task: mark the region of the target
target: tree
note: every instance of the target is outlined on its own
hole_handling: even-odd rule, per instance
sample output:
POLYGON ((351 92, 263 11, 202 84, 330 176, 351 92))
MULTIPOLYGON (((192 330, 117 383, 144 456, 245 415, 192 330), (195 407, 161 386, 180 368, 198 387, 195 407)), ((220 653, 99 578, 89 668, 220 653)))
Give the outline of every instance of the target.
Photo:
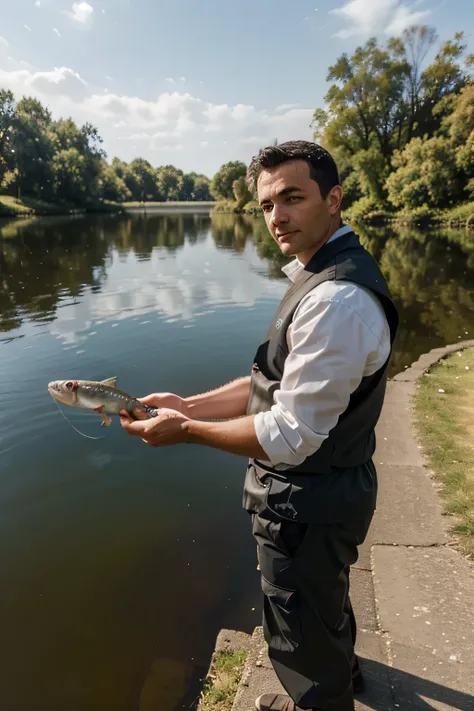
POLYGON ((193 172, 189 174, 193 179, 194 184, 193 191, 193 200, 200 201, 210 201, 213 199, 210 191, 210 187, 211 181, 204 175, 193 172))
POLYGON ((124 179, 117 174, 112 166, 107 164, 104 159, 101 164, 101 169, 98 181, 99 196, 106 200, 117 202, 125 202, 131 200, 132 196, 131 192, 127 187, 124 179))
POLYGON ((237 209, 241 209, 253 198, 249 190, 245 181, 245 176, 240 176, 233 184, 233 194, 235 199, 237 203, 237 209))
POLYGON ((53 195, 59 199, 80 204, 86 193, 86 185, 85 177, 87 169, 86 158, 80 154, 77 148, 68 148, 57 151, 51 161, 51 170, 53 181, 53 195))
POLYGON ((430 139, 413 138, 404 150, 395 154, 393 160, 394 171, 387 179, 388 199, 397 207, 413 208, 425 206, 432 207, 439 207, 447 205, 451 197, 460 192, 454 158, 449 142, 443 137, 438 136, 430 139))
POLYGON ((15 167, 15 162, 14 158, 13 145, 11 140, 16 110, 14 96, 12 91, 0 90, 0 185, 2 184, 5 173, 15 167))
POLYGON ((51 162, 54 152, 49 130, 52 122, 51 114, 37 99, 26 97, 17 104, 11 140, 12 150, 15 155, 15 166, 17 178, 17 187, 27 194, 32 195, 51 194, 51 162))
MULTIPOLYGON (((390 201, 397 207, 410 208, 425 206, 432 207, 446 207, 454 201, 467 196, 462 192, 473 193, 474 185, 474 83, 470 82, 457 94, 450 95, 449 100, 450 112, 443 119, 439 130, 435 136, 414 137, 406 146, 402 152, 395 152, 392 163, 394 170, 388 178, 386 184, 390 201)), ((444 96, 432 111, 434 117, 445 112, 447 103, 444 96)))
MULTIPOLYGON (((452 41, 445 42, 440 48, 433 62, 422 72, 422 66, 428 52, 436 40, 434 29, 415 26, 406 30, 400 39, 391 38, 384 49, 378 46, 376 39, 372 38, 363 47, 358 47, 352 56, 343 53, 328 71, 328 81, 334 81, 326 95, 327 109, 316 108, 313 117, 314 138, 327 147, 335 155, 344 182, 355 172, 357 177, 350 180, 351 192, 354 197, 360 192, 378 202, 386 199, 386 180, 391 170, 392 152, 403 150, 412 137, 435 133, 442 123, 443 112, 434 110, 437 105, 449 111, 448 103, 442 105, 441 100, 447 101, 463 87, 469 77, 469 60, 464 69, 460 63, 466 49, 463 33, 457 33, 452 41)), ((346 207, 351 201, 346 199, 346 207)))
POLYGON ((240 177, 245 175, 247 170, 245 164, 240 161, 231 161, 221 166, 219 170, 214 176, 211 182, 211 194, 217 199, 233 199, 233 183, 240 177))
POLYGON ((135 179, 135 192, 139 195, 134 198, 142 201, 158 200, 158 193, 154 169, 148 161, 142 158, 135 158, 130 165, 130 169, 135 179))
POLYGON ((182 185, 179 199, 185 201, 192 200, 194 191, 194 177, 190 174, 184 174, 183 177, 182 185))
POLYGON ((179 201, 183 185, 183 172, 171 165, 167 165, 157 169, 156 174, 156 182, 158 190, 162 200, 169 201, 179 201))

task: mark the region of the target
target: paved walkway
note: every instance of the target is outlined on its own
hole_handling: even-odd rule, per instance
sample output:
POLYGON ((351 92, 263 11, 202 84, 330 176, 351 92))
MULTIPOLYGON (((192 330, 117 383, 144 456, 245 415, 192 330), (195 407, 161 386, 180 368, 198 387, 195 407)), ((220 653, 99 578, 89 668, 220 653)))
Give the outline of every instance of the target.
MULTIPOLYGON (((366 680, 367 691, 357 699, 356 709, 377 711, 448 710, 474 711, 474 565, 455 550, 447 534, 448 520, 443 515, 438 493, 413 435, 410 402, 418 379, 427 368, 447 353, 474 345, 474 341, 468 341, 423 355, 413 366, 389 382, 383 412, 377 430, 377 450, 375 460, 379 476, 378 508, 367 540, 360 550, 360 557, 351 574, 351 594, 359 628, 357 648, 366 680)), ((224 630, 219 635, 216 648, 247 645, 249 656, 232 711, 251 711, 259 694, 280 689, 267 655, 260 626, 251 636, 224 630)))

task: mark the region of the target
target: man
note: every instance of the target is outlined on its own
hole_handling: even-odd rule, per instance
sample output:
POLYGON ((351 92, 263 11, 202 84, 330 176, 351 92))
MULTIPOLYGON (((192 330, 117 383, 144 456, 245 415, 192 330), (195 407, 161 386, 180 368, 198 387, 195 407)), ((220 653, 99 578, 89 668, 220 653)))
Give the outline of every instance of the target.
POLYGON ((349 569, 358 558, 357 547, 364 541, 375 509, 377 482, 372 457, 375 447, 374 431, 384 399, 388 363, 399 319, 379 267, 340 216, 343 193, 334 161, 327 151, 312 142, 296 141, 264 148, 252 161, 247 174, 248 185, 256 191, 269 230, 284 255, 296 258, 283 269, 291 283, 255 356, 251 376, 237 380, 211 392, 184 399, 172 394, 153 394, 142 400, 162 409, 157 418, 134 422, 123 414, 122 427, 154 447, 185 442, 205 445, 249 457, 244 492, 244 507, 251 513, 264 595, 264 631, 273 667, 288 695, 266 694, 255 700, 259 711, 293 711, 300 709, 353 711, 355 691, 364 687, 354 652, 356 626, 349 596, 349 569), (207 418, 226 419, 222 422, 201 422, 207 418))

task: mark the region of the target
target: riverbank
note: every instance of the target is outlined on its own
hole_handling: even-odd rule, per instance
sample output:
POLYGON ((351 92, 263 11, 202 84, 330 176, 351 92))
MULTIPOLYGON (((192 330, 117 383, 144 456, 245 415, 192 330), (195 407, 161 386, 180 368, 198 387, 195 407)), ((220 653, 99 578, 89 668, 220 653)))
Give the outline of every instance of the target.
POLYGON ((159 211, 200 212, 209 213, 215 203, 211 202, 172 201, 166 202, 135 202, 117 203, 109 201, 90 201, 80 208, 69 203, 53 203, 33 198, 26 197, 21 199, 5 195, 0 195, 0 217, 14 217, 64 215, 131 212, 155 212, 159 211))
MULTIPOLYGON (((452 520, 445 512, 426 452, 414 436, 415 404, 420 381, 433 365, 451 353, 460 360, 456 353, 474 345, 474 340, 432 350, 389 381, 382 415, 377 427, 377 449, 375 459, 379 481, 378 506, 367 539, 359 549, 359 558, 351 572, 351 597, 358 623, 357 651, 366 683, 366 691, 356 697, 356 711, 404 709, 442 708, 446 711, 474 708, 474 653, 471 642, 474 631, 474 563, 459 552, 450 534, 452 520)), ((254 706, 254 699, 263 692, 283 693, 269 661, 261 627, 256 627, 252 635, 233 641, 232 631, 222 630, 215 645, 217 649, 237 646, 246 651, 247 659, 235 697, 217 711, 246 711, 254 706)))
MULTIPOLYGON (((417 209, 410 213, 397 212, 375 209, 367 206, 362 209, 357 207, 348 209, 343 211, 343 219, 348 222, 362 222, 375 225, 380 224, 409 225, 458 227, 474 229, 474 201, 461 204, 455 207, 443 210, 436 210, 428 208, 417 209)), ((220 200, 215 203, 212 212, 216 213, 239 214, 252 214, 261 213, 262 211, 257 201, 252 201, 240 208, 234 200, 220 200)))
POLYGON ((427 208, 420 208, 411 212, 393 212, 385 210, 349 208, 343 212, 343 216, 346 221, 363 222, 369 224, 379 224, 410 225, 456 227, 474 229, 474 201, 462 203, 452 208, 440 210, 427 208))
POLYGON ((50 216, 53 215, 70 215, 90 213, 113 213, 122 211, 122 206, 117 203, 106 201, 89 202, 80 208, 69 203, 53 203, 39 199, 26 197, 21 199, 5 195, 0 195, 0 217, 50 216))

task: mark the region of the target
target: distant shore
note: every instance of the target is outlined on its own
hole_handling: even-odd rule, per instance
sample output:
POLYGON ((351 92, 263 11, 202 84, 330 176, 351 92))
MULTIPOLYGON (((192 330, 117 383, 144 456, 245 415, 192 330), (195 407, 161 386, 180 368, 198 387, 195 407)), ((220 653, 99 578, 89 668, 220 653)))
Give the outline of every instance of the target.
POLYGON ((82 214, 138 212, 142 213, 159 212, 196 212, 208 214, 216 203, 209 201, 184 201, 154 202, 135 202, 117 203, 105 201, 90 202, 80 207, 65 203, 53 203, 33 198, 18 198, 2 195, 0 199, 0 217, 29 217, 53 215, 75 215, 82 214))
MULTIPOLYGON (((343 219, 348 222, 362 222, 372 225, 382 224, 405 225, 432 226, 438 225, 446 227, 474 229, 474 201, 461 203, 453 208, 441 209, 418 209, 411 212, 396 212, 380 209, 374 209, 362 212, 363 211, 354 210, 350 207, 343 211, 343 219)), ((212 213, 243 214, 253 214, 262 213, 257 201, 252 201, 240 207, 236 201, 230 200, 215 201, 212 213)))

